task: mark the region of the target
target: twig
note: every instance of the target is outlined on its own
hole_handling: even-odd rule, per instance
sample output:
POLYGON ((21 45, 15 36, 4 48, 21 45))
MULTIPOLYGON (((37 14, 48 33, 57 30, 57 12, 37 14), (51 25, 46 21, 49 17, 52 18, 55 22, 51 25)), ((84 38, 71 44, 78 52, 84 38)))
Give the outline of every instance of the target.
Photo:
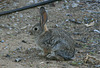
POLYGON ((25 10, 27 9, 34 8, 35 7, 44 5, 55 2, 56 1, 62 1, 60 0, 49 0, 47 1, 46 1, 34 4, 27 6, 26 6, 19 8, 7 11, 0 12, 0 16, 12 13, 25 10))

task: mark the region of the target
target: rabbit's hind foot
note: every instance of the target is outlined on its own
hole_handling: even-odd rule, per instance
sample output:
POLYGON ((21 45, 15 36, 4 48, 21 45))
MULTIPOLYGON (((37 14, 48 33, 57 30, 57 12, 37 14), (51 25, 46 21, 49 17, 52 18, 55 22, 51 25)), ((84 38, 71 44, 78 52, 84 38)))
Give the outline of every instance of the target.
POLYGON ((54 51, 53 53, 47 55, 46 58, 49 59, 53 60, 64 61, 64 58, 60 56, 56 55, 55 55, 54 51))

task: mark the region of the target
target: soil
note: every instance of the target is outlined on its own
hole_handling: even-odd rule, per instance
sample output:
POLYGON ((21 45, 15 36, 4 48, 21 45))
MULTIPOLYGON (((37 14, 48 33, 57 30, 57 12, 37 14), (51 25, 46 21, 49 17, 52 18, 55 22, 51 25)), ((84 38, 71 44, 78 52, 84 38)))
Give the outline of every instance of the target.
MULTIPOLYGON (((75 40, 76 44, 76 53, 74 58, 73 59, 73 60, 68 61, 64 61, 50 60, 43 57, 38 56, 37 54, 40 52, 38 46, 35 44, 33 36, 29 34, 29 31, 32 26, 39 22, 40 17, 39 16, 39 7, 34 8, 18 12, 2 16, 0 16, 0 68, 99 68, 100 66, 100 19, 99 21, 100 13, 100 7, 98 2, 86 2, 86 0, 83 0, 80 2, 69 0, 71 1, 66 2, 62 1, 63 2, 55 2, 55 7, 49 5, 45 5, 48 15, 48 19, 49 19, 47 23, 48 28, 62 28, 69 32, 73 39, 75 40)), ((34 1, 32 0, 0 0, 0 12, 13 9, 18 8, 34 3, 34 1)))

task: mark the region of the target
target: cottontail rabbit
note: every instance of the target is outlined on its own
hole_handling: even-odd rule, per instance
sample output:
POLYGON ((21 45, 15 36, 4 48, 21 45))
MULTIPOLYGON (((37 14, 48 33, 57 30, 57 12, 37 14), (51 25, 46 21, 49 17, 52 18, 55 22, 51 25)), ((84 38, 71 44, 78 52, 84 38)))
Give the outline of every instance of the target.
POLYGON ((73 57, 74 57, 75 52, 74 41, 73 40, 68 33, 64 30, 59 28, 49 29, 47 27, 45 23, 47 22, 47 14, 44 7, 41 7, 40 10, 40 22, 33 26, 30 31, 31 35, 35 36, 35 38, 37 45, 41 46, 39 47, 43 49, 44 55, 46 58, 52 59, 63 60, 67 60, 72 58, 73 57))

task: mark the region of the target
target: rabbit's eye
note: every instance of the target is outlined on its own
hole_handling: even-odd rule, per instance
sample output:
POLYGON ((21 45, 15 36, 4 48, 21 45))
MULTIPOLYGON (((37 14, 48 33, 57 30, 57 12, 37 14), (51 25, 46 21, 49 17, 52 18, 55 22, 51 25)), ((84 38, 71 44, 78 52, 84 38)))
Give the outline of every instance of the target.
POLYGON ((34 28, 35 32, 37 29, 38 28, 34 28))

